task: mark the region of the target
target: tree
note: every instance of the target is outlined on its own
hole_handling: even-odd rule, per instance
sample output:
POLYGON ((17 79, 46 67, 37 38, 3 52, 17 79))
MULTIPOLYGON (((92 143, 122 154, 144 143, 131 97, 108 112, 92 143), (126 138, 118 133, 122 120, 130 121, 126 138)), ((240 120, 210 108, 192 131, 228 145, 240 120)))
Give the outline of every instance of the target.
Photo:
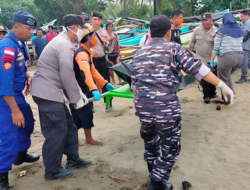
POLYGON ((118 3, 109 2, 108 1, 106 10, 102 12, 102 14, 104 22, 106 22, 108 20, 112 20, 118 17, 122 17, 123 15, 123 7, 122 5, 118 3))
POLYGON ((201 14, 205 12, 214 12, 216 10, 222 10, 220 11, 230 8, 230 2, 232 2, 232 10, 230 11, 234 10, 247 8, 249 0, 225 0, 221 1, 215 0, 202 0, 201 2, 203 5, 203 7, 195 11, 196 14, 201 14))
POLYGON ((11 28, 12 26, 12 19, 15 12, 19 10, 24 10, 29 12, 33 14, 36 12, 36 9, 34 5, 33 0, 25 0, 19 1, 21 0, 14 0, 10 1, 4 0, 6 1, 1 1, 0 8, 1 6, 2 14, 0 14, 0 23, 4 24, 6 27, 11 28))
POLYGON ((104 1, 94 0, 34 0, 35 5, 39 8, 39 12, 42 18, 40 20, 45 21, 43 18, 47 18, 46 19, 47 22, 52 20, 54 19, 58 19, 58 24, 62 24, 62 18, 67 14, 76 14, 81 15, 83 11, 84 12, 90 14, 92 10, 98 11, 100 12, 105 10, 107 5, 108 4, 104 1))
POLYGON ((136 6, 138 7, 133 6, 129 7, 131 11, 130 10, 129 17, 136 18, 144 20, 151 20, 153 16, 153 7, 150 5, 145 5, 145 4, 142 6, 136 6))

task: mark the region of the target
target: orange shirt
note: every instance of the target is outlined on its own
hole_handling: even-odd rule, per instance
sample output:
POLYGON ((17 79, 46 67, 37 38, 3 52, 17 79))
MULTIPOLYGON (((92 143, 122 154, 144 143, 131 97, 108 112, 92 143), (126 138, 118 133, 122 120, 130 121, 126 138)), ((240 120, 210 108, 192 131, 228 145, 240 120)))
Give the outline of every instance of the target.
POLYGON ((89 53, 83 52, 79 52, 75 58, 76 61, 81 71, 84 72, 85 78, 85 82, 87 86, 88 86, 90 91, 97 90, 97 88, 95 84, 95 82, 101 86, 102 88, 109 82, 103 78, 95 68, 95 67, 92 60, 92 52, 83 44, 80 45, 89 53), (89 56, 90 53, 90 58, 89 56), (91 60, 91 64, 90 62, 91 60))

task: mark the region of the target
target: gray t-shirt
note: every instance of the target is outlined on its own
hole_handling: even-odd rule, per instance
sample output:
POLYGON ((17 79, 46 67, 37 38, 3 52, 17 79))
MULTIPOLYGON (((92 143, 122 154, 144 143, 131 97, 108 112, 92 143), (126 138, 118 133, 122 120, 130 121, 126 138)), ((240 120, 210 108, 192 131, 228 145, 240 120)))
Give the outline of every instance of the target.
POLYGON ((68 96, 71 103, 77 103, 81 98, 79 87, 77 82, 75 76, 73 69, 73 58, 74 52, 72 44, 66 32, 64 32, 59 35, 45 47, 38 61, 37 66, 37 70, 33 77, 33 83, 31 93, 31 95, 44 99, 59 102, 64 102, 64 97, 63 88, 67 91, 68 96))

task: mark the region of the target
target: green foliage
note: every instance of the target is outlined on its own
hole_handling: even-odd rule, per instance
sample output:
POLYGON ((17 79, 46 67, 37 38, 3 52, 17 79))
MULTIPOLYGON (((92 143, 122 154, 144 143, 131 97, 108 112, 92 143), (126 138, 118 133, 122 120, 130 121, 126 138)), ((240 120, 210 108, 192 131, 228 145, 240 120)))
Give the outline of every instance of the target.
POLYGON ((12 24, 12 19, 15 12, 19 10, 23 10, 28 11, 32 13, 33 13, 37 10, 36 9, 33 3, 33 0, 14 0, 10 1, 6 0, 2 0, 0 4, 0 8, 1 8, 3 14, 0 14, 0 23, 4 24, 6 27, 11 28, 12 24))
POLYGON ((108 1, 106 10, 102 12, 103 20, 105 24, 107 20, 112 20, 118 17, 122 17, 124 13, 123 14, 124 10, 123 12, 123 6, 119 3, 115 3, 109 2, 108 1))
POLYGON ((196 14, 201 14, 205 12, 209 12, 213 13, 216 10, 222 10, 230 8, 230 1, 232 4, 232 10, 234 10, 243 9, 247 7, 247 1, 249 0, 220 0, 222 1, 214 0, 202 0, 202 4, 204 5, 202 8, 195 11, 196 14))
MULTIPOLYGON (((76 14, 81 15, 83 11, 89 14, 94 10, 97 11, 102 11, 106 9, 106 2, 102 1, 94 0, 34 0, 35 6, 39 7, 39 11, 40 15, 44 18, 44 14, 45 15, 47 16, 46 21, 50 20, 57 19, 58 19, 58 23, 56 24, 62 24, 62 18, 67 14, 76 14)), ((41 18, 42 21, 45 22, 45 20, 43 19, 41 18)))
POLYGON ((145 5, 145 4, 141 6, 135 6, 137 7, 132 6, 131 5, 130 10, 129 17, 130 17, 146 20, 150 20, 153 16, 153 7, 149 5, 145 5))

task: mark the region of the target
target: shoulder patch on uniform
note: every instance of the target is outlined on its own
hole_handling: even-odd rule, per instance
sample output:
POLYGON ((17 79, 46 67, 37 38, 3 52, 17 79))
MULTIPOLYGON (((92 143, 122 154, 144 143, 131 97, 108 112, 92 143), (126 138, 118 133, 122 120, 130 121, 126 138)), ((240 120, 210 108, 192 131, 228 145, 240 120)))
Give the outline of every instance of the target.
POLYGON ((15 49, 10 48, 6 47, 4 50, 4 54, 6 54, 14 56, 15 50, 15 49))
POLYGON ((15 54, 15 49, 9 48, 10 47, 5 47, 4 52, 2 59, 3 59, 3 63, 8 63, 12 64, 14 62, 15 54))
POLYGON ((24 56, 20 56, 22 57, 18 57, 16 60, 16 61, 20 61, 25 58, 24 57, 24 56))
POLYGON ((7 62, 3 62, 3 67, 5 71, 6 69, 6 71, 11 69, 12 67, 12 63, 7 62))
POLYGON ((23 60, 22 62, 21 60, 18 65, 20 66, 18 67, 22 67, 24 64, 23 60))
POLYGON ((86 63, 89 62, 85 59, 81 59, 81 63, 86 63))
POLYGON ((18 57, 22 56, 23 55, 22 52, 20 52, 19 48, 17 49, 18 53, 18 57))

